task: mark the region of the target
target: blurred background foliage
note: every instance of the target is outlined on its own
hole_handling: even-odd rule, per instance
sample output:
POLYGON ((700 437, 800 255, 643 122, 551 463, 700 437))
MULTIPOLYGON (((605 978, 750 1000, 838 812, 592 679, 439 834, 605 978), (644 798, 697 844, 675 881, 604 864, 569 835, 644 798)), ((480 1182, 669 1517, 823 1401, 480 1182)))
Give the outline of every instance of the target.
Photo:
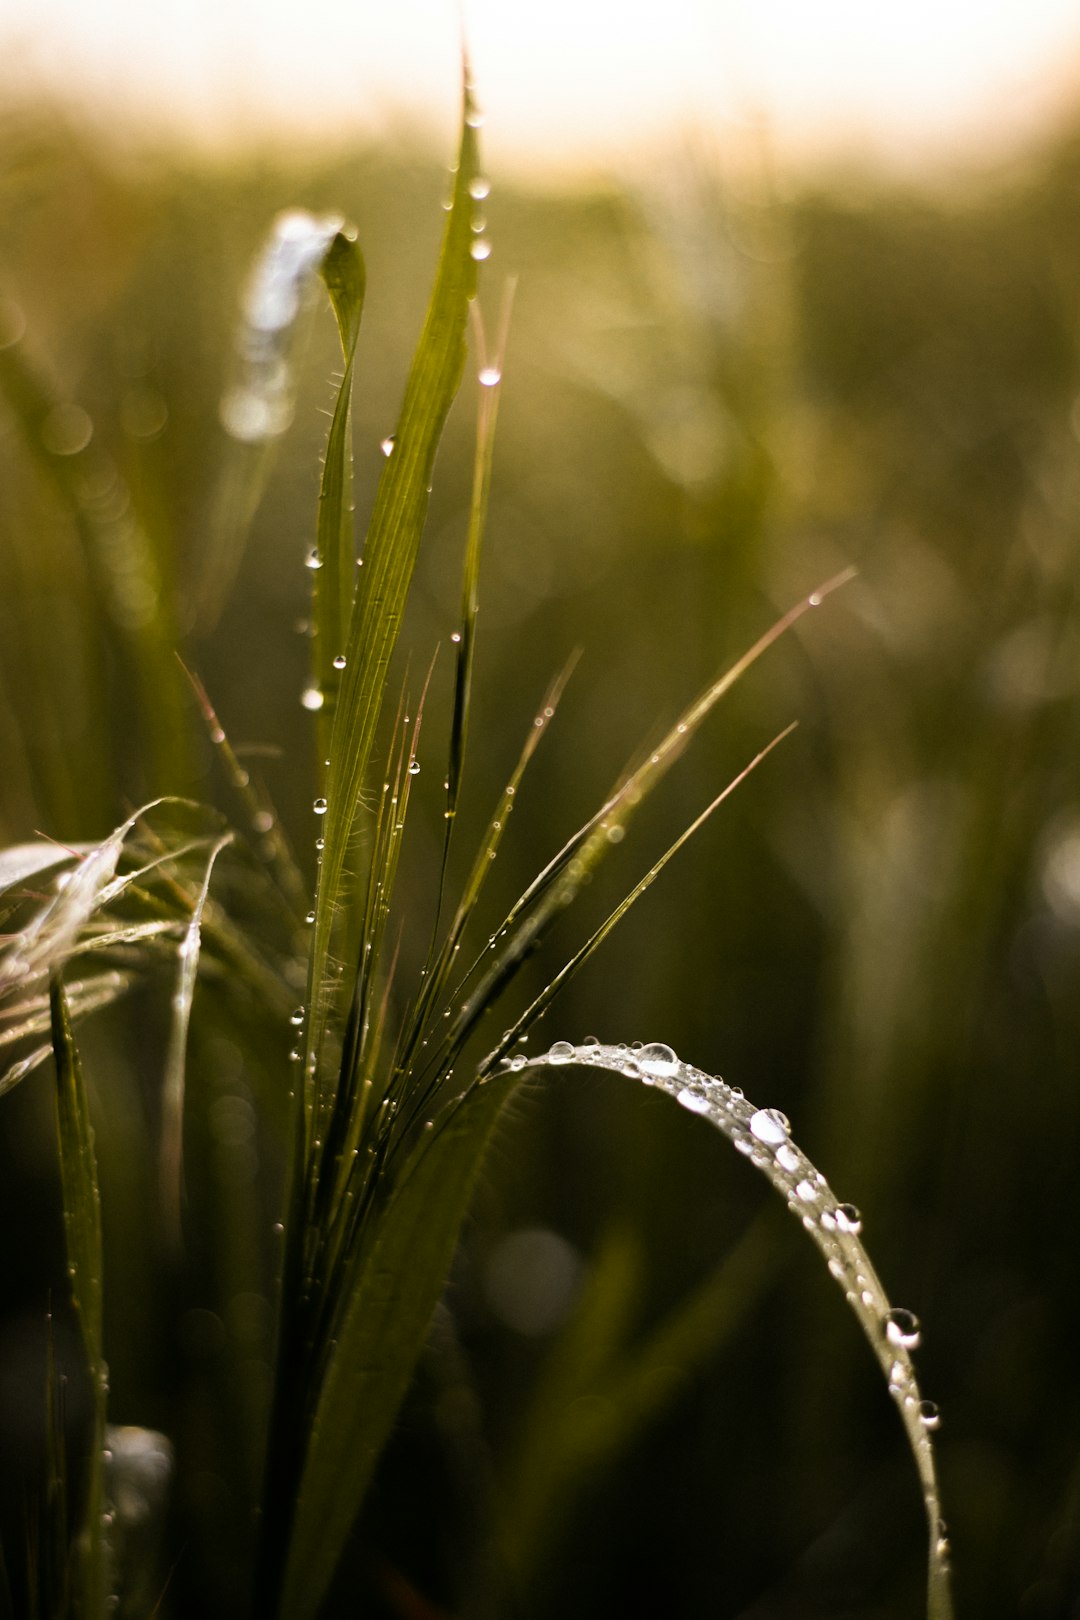
MULTIPOLYGON (((1080 1401, 1075 1374, 1080 1002, 1080 135, 1066 130, 1004 171, 919 188, 844 176, 800 186, 687 143, 635 179, 560 196, 494 180, 485 302, 492 322, 501 276, 519 275, 492 494, 464 821, 481 828, 550 678, 579 647, 583 654, 499 856, 490 922, 595 806, 624 763, 788 605, 849 563, 860 571, 738 686, 586 899, 596 921, 744 761, 793 717, 800 729, 698 837, 548 1016, 551 1039, 660 1040, 791 1117, 798 1140, 864 1217, 867 1243, 891 1295, 923 1318, 922 1382, 944 1409, 939 1451, 962 1616, 1080 1617, 1080 1401)), ((377 1615, 897 1617, 918 1613, 924 1554, 917 1487, 896 1417, 840 1300, 757 1179, 679 1109, 574 1077, 518 1104, 489 1166, 424 1367, 342 1583, 377 1615), (644 1344, 697 1289, 706 1325, 657 1353, 632 1399, 604 1363, 644 1344), (566 1439, 602 1432, 593 1463, 566 1439)), ((278 208, 338 209, 356 223, 370 276, 355 395, 356 502, 365 514, 421 317, 441 226, 442 161, 415 143, 334 154, 260 149, 216 164, 176 152, 133 155, 47 105, 6 106, 0 143, 0 656, 0 836, 94 839, 151 794, 180 791, 236 814, 172 647, 202 676, 236 748, 265 781, 309 876, 313 871, 305 575, 336 345, 329 319, 306 328, 295 413, 221 615, 205 604, 238 456, 219 424, 243 280, 278 208)), ((189 1154, 188 1253, 171 1252, 155 1212, 153 1137, 168 994, 165 978, 82 1033, 102 1160, 112 1418, 169 1432, 180 1459, 163 1614, 237 1613, 266 1368, 268 1245, 278 1167, 269 1097, 285 1083, 288 1028, 258 1052, 204 1011, 191 1085, 206 1100, 189 1154)), ((42 1321, 62 1264, 46 1081, 40 1076, 3 1101, 0 1323, 0 1511, 15 1526, 38 1459, 42 1321)), ((415 680, 456 623, 474 402, 468 380, 443 446, 408 634, 415 680)), ((405 903, 404 963, 422 959, 440 834, 448 666, 429 703, 405 903)), ((548 942, 548 973, 585 932, 579 921, 548 942)), ((234 874, 221 896, 245 925, 246 885, 234 874)))

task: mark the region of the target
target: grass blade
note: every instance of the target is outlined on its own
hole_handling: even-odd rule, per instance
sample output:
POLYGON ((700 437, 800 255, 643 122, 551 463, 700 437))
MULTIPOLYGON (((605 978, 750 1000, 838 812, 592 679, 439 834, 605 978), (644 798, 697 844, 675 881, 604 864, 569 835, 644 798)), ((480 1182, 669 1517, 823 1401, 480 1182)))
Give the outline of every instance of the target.
POLYGON ((103 1350, 103 1264, 101 1218, 94 1140, 84 1082, 61 979, 55 975, 51 982, 52 1040, 57 1072, 56 1101, 64 1225, 69 1277, 92 1385, 93 1419, 84 1522, 77 1543, 81 1613, 89 1620, 105 1616, 107 1578, 106 1553, 103 1534, 105 1429, 107 1393, 107 1371, 103 1350))
POLYGON ((467 311, 476 287, 476 204, 471 191, 479 173, 477 120, 470 89, 466 86, 458 165, 436 281, 409 378, 392 452, 383 469, 364 551, 363 566, 350 621, 346 659, 334 722, 327 783, 323 857, 318 886, 310 963, 305 1034, 304 1131, 307 1144, 313 1139, 318 1108, 316 1076, 331 1003, 327 971, 336 919, 343 903, 347 850, 382 711, 388 664, 395 646, 419 548, 438 443, 464 367, 467 311))

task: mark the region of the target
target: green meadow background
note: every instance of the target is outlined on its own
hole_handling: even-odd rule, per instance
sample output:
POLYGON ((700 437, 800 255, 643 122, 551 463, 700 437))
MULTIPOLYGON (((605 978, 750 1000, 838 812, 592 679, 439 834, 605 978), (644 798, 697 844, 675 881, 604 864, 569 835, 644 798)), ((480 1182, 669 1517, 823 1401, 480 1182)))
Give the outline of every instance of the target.
MULTIPOLYGON (((1080 134, 1065 129, 1004 169, 916 186, 851 174, 798 184, 686 142, 635 179, 558 194, 493 178, 481 301, 493 329, 503 278, 517 275, 485 555, 460 859, 483 826, 553 675, 580 653, 554 724, 523 787, 491 881, 490 925, 686 702, 796 601, 851 564, 859 575, 801 621, 733 691, 535 963, 536 990, 726 781, 792 719, 799 726, 683 852, 546 1017, 549 1040, 658 1041, 791 1117, 795 1137, 864 1219, 864 1238, 892 1298, 921 1317, 920 1379, 942 1410, 939 1455, 960 1616, 1080 1618, 1080 1424, 1076 1191, 1080 1118, 1080 134)), ((720 1138, 657 1097, 574 1074, 518 1100, 488 1164, 425 1359, 337 1591, 340 1613, 463 1620, 737 1616, 742 1620, 897 1620, 921 1612, 925 1553, 918 1488, 899 1422, 861 1337, 796 1225, 720 1138), (556 1380, 598 1257, 628 1355, 652 1346, 631 1395, 610 1370, 556 1380), (652 1337, 691 1296, 704 1302, 695 1332, 665 1345, 652 1337), (550 1438, 559 1422, 603 1437, 580 1458, 550 1438)), ((338 350, 331 320, 314 310, 296 352, 298 402, 241 557, 228 554, 228 503, 242 452, 222 431, 218 405, 237 373, 233 339, 245 276, 279 208, 334 209, 356 224, 369 273, 354 396, 356 510, 365 517, 423 313, 441 231, 446 157, 413 140, 319 155, 266 147, 228 160, 128 150, 48 106, 8 104, 0 121, 0 328, 63 410, 35 443, 21 376, 0 363, 0 840, 94 840, 154 794, 180 792, 235 812, 172 646, 205 682, 233 744, 265 781, 309 881, 314 877, 311 718, 301 706, 318 467, 338 350), (105 582, 63 488, 83 414, 128 494, 82 491, 129 562, 105 582), (125 620, 119 576, 153 602, 154 635, 125 620), (236 572, 219 612, 204 586, 236 572)), ((209 1014, 191 1060, 209 1125, 189 1171, 213 1184, 178 1256, 155 1214, 154 1145, 171 984, 166 967, 81 1034, 102 1157, 111 1419, 168 1432, 181 1462, 161 1556, 162 1616, 237 1614, 250 1535, 238 1413, 266 1399, 269 1309, 250 1276, 280 1185, 272 1118, 254 1127, 251 1058, 209 1014)), ((63 1351, 62 1243, 47 1074, 0 1099, 0 1517, 17 1539, 25 1494, 41 1465, 40 1372, 49 1302, 63 1351)), ((414 691, 441 644, 424 726, 416 817, 402 875, 402 973, 422 961, 440 852, 443 768, 477 390, 468 375, 442 447, 406 636, 414 691)), ((246 894, 236 879, 223 898, 243 922, 246 894)))

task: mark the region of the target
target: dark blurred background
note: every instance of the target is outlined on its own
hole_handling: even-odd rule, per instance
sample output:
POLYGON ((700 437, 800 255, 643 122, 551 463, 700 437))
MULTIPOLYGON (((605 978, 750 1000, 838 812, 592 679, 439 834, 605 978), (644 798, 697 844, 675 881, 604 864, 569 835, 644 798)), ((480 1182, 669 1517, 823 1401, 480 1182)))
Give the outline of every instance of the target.
MULTIPOLYGON (((921 1379, 944 1413, 938 1449, 962 1617, 1080 1618, 1080 1483, 1075 1190, 1080 1131, 1080 132, 1064 127, 992 174, 935 182, 778 182, 765 164, 732 180, 688 140, 635 183, 553 192, 494 180, 483 304, 492 323, 503 276, 517 274, 485 565, 461 861, 483 825, 550 679, 577 648, 582 658, 524 790, 492 879, 491 924, 641 748, 790 604, 851 563, 859 577, 802 621, 732 693, 543 953, 537 987, 737 769, 793 718, 800 726, 665 873, 546 1019, 550 1039, 658 1040, 792 1118, 795 1137, 864 1217, 866 1243, 892 1297, 922 1318, 921 1379)), ((920 1612, 925 1546, 915 1471, 873 1360, 811 1247, 725 1143, 658 1097, 574 1075, 520 1099, 491 1159, 421 1377, 385 1466, 340 1599, 360 1590, 371 1614, 897 1620, 920 1612), (727 1261, 722 1318, 661 1367, 652 1404, 604 1415, 606 1377, 565 1386, 610 1433, 595 1460, 520 1486, 530 1414, 598 1267, 625 1305, 619 1352, 629 1356, 727 1261)), ((53 105, 8 103, 0 132, 0 342, 15 337, 63 406, 41 460, 13 408, 0 409, 0 837, 96 838, 151 794, 176 789, 231 807, 182 684, 145 685, 136 631, 119 629, 46 463, 91 434, 121 479, 156 563, 159 602, 235 742, 255 757, 310 876, 311 724, 305 711, 307 572, 336 338, 321 311, 305 327, 296 410, 219 622, 193 613, 231 455, 219 418, 242 286, 276 210, 338 209, 357 225, 370 280, 354 397, 358 521, 367 511, 425 305, 441 227, 445 159, 417 146, 223 160, 125 153, 53 105)), ((237 1613, 246 1511, 227 1416, 265 1376, 266 1293, 234 1270, 160 1267, 146 1149, 168 994, 166 978, 83 1036, 99 1119, 107 1229, 107 1336, 114 1419, 169 1431, 181 1461, 164 1615, 237 1613)), ((23 1431, 60 1239, 44 1074, 3 1100, 0 1428, 9 1523, 33 1446, 23 1431)), ((456 624, 476 387, 468 377, 442 449, 408 632, 415 673, 456 624)), ((449 684, 441 668, 425 725, 418 815, 403 896, 406 964, 427 944, 449 684)), ((212 1033, 198 1057, 208 1084, 245 1098, 241 1052, 212 1033)), ((223 1157, 248 1138, 220 1108, 223 1157)), ((272 1147, 258 1215, 274 1208, 272 1147)))

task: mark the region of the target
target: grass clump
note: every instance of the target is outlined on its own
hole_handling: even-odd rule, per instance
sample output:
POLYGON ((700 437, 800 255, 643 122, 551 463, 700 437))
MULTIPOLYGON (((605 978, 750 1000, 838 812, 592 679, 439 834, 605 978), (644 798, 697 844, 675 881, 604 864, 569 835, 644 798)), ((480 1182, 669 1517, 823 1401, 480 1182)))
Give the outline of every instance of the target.
MULTIPOLYGON (((236 381, 222 410, 233 444, 220 492, 216 549, 185 603, 170 596, 163 547, 136 518, 120 469, 79 434, 17 343, 6 348, 5 377, 18 420, 83 538, 103 607, 122 630, 147 729, 159 726, 160 774, 182 779, 200 744, 189 714, 201 715, 239 804, 238 827, 180 797, 156 799, 98 843, 17 846, 2 856, 8 939, 0 971, 7 1090, 51 1054, 55 1060, 62 1199, 72 1301, 93 1396, 76 1477, 63 1469, 64 1416, 55 1417, 44 1521, 12 1589, 34 1614, 134 1612, 146 1578, 125 1563, 123 1445, 108 1429, 102 1290, 107 1290, 94 1136, 74 1032, 88 1014, 120 1003, 161 970, 171 985, 154 1116, 161 1249, 174 1273, 234 1268, 228 1286, 263 1323, 261 1399, 234 1404, 236 1556, 224 1588, 259 1616, 304 1620, 356 1606, 348 1586, 351 1540, 421 1356, 486 1150, 512 1095, 551 1069, 605 1070, 666 1094, 719 1129, 769 1180, 812 1237, 874 1348, 912 1447, 930 1525, 929 1615, 950 1615, 947 1555, 929 1434, 937 1421, 914 1380, 915 1319, 891 1306, 859 1238, 860 1221, 792 1141, 786 1118, 679 1059, 668 1046, 553 1045, 543 1057, 522 1050, 535 1023, 682 846, 775 745, 760 750, 490 1043, 489 1017, 720 699, 770 645, 847 577, 842 574, 798 604, 681 714, 491 927, 479 926, 490 874, 530 762, 563 693, 565 675, 552 684, 454 898, 457 817, 466 773, 481 552, 506 323, 489 353, 476 311, 477 274, 488 255, 475 105, 466 87, 460 144, 436 277, 359 556, 353 534, 352 388, 367 276, 357 240, 341 218, 294 212, 279 220, 249 287, 236 381), (315 731, 311 805, 317 859, 313 903, 270 802, 233 745, 205 687, 171 662, 178 625, 219 614, 280 435, 289 422, 293 326, 317 278, 335 315, 342 364, 323 458, 314 546, 310 550, 312 659, 305 699, 315 731), (480 402, 446 753, 444 826, 426 916, 407 920, 430 941, 411 987, 400 967, 398 886, 425 714, 436 674, 418 679, 395 662, 421 545, 439 443, 465 367, 473 317, 480 402), (235 1149, 255 1140, 277 1174, 259 1178, 235 1149), (209 1117, 228 1122, 218 1153, 206 1128, 209 1117), (224 1054, 244 1084, 215 1081, 224 1054), (64 421, 74 436, 49 450, 64 421)), ((641 1380, 665 1343, 693 1363, 717 1340, 713 1284, 639 1350, 617 1356, 628 1417, 584 1442, 591 1467, 613 1454, 658 1405, 641 1380)), ((528 1568, 527 1525, 542 1521, 551 1478, 572 1478, 574 1451, 557 1441, 516 1483, 521 1512, 504 1530, 508 1564, 528 1568)), ((381 1566, 360 1579, 372 1612, 405 1587, 381 1566)), ((52 1370, 46 1402, 53 1413, 67 1375, 52 1370)), ((166 1443, 145 1442, 160 1463, 166 1443)))

